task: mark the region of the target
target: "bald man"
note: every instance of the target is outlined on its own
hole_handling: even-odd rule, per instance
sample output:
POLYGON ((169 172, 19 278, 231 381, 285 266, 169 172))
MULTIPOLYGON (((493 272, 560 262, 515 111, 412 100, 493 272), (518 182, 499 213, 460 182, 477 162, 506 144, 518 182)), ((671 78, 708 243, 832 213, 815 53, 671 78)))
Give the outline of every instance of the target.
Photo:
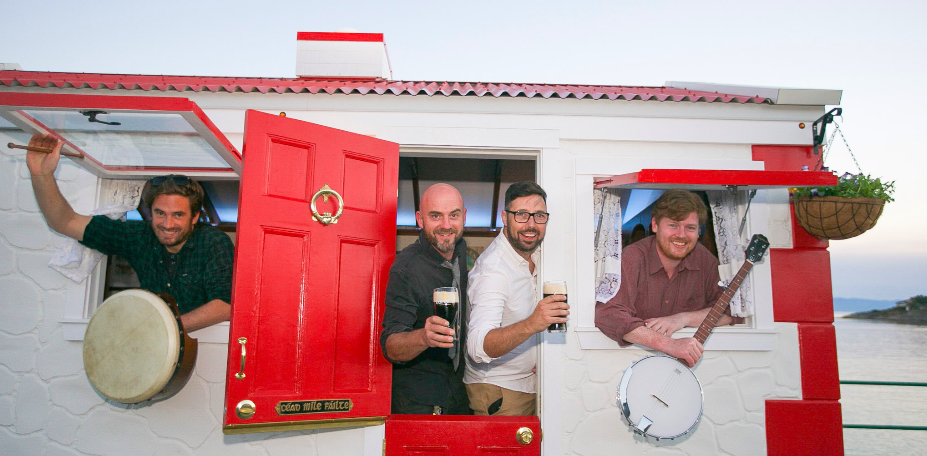
POLYGON ((466 291, 467 287, 466 244, 463 238, 466 210, 461 195, 452 185, 436 184, 424 191, 416 217, 417 224, 421 229, 418 239, 399 253, 391 269, 386 292, 386 306, 380 343, 385 357, 393 364, 392 414, 471 414, 463 381, 466 340, 466 291), (440 287, 458 287, 459 302, 453 328, 446 319, 434 315, 433 290, 440 287))

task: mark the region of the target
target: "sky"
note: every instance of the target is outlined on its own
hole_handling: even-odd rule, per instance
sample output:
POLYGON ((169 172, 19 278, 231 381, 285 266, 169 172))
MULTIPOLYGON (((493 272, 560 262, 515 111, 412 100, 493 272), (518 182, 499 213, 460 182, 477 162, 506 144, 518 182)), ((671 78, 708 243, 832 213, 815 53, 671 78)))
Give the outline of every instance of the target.
MULTIPOLYGON (((877 227, 854 239, 830 242, 834 297, 899 300, 927 292, 927 211, 921 197, 927 194, 927 113, 918 107, 927 67, 927 36, 922 27, 927 4, 907 0, 821 2, 665 1, 478 1, 446 3, 430 1, 226 1, 165 0, 138 7, 134 3, 6 0, 0 8, 5 19, 0 31, 0 63, 19 63, 25 70, 133 74, 295 77, 295 34, 300 31, 329 32, 344 28, 384 34, 394 79, 661 86, 668 81, 690 81, 775 87, 843 90, 843 117, 836 119, 864 173, 896 182, 896 201, 887 205, 877 227)), ((838 137, 825 164, 841 172, 858 170, 838 137)))

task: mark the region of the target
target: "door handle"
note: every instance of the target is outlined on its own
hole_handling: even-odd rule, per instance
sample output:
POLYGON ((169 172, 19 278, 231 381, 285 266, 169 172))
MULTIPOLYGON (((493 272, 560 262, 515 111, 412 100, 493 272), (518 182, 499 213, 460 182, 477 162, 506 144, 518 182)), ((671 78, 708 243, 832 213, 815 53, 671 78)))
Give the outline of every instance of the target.
POLYGON ((244 372, 245 368, 246 356, 246 349, 245 345, 247 341, 246 337, 241 337, 237 340, 241 346, 241 360, 240 371, 235 374, 235 378, 240 380, 245 378, 245 374, 244 372))
POLYGON ((519 444, 525 445, 529 445, 533 440, 533 432, 530 428, 526 427, 520 427, 516 432, 516 439, 519 444))
POLYGON ((327 184, 324 184, 322 188, 312 196, 310 207, 313 219, 321 223, 326 226, 337 222, 337 219, 342 215, 344 207, 344 202, 341 196, 336 191, 331 189, 327 184), (333 196, 337 198, 339 204, 338 209, 335 215, 332 215, 329 211, 319 215, 316 205, 316 200, 319 196, 323 196, 323 202, 327 202, 329 196, 333 196))

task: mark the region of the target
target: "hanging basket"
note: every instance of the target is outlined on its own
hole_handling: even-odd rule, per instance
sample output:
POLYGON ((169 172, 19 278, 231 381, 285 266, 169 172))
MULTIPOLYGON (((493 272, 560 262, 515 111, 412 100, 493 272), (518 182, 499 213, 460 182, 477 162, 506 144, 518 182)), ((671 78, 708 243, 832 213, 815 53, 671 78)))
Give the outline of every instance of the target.
POLYGON ((819 238, 833 240, 841 240, 855 237, 874 227, 883 209, 885 201, 877 198, 848 198, 833 196, 801 196, 793 199, 796 217, 802 228, 810 234, 819 238))

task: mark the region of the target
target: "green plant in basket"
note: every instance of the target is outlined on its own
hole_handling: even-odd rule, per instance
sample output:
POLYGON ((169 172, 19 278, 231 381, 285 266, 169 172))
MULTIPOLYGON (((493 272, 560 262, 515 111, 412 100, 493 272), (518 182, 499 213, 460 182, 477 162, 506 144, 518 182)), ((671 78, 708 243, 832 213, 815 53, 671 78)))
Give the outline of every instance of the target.
POLYGON ((895 192, 894 181, 884 182, 879 178, 872 178, 871 175, 861 173, 858 174, 846 173, 839 178, 836 186, 808 188, 800 188, 793 191, 793 198, 808 196, 818 196, 822 197, 831 196, 845 198, 875 198, 886 202, 890 202, 894 201, 891 195, 895 192))
POLYGON ((857 236, 874 227, 883 209, 885 203, 894 201, 892 195, 895 189, 894 181, 884 182, 879 178, 874 178, 861 172, 858 174, 846 173, 839 178, 836 186, 797 189, 793 190, 792 197, 796 219, 805 231, 821 239, 838 240, 847 239, 857 236))

